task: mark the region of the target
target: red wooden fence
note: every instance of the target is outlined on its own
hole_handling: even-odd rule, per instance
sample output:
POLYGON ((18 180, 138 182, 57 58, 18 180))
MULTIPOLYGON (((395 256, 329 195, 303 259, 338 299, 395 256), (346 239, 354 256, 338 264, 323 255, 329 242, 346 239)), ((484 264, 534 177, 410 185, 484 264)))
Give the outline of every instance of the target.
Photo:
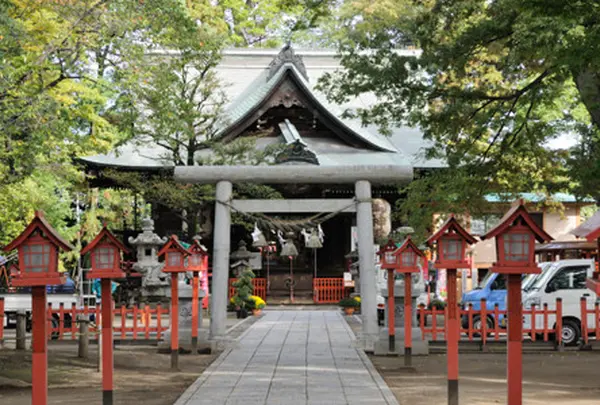
POLYGON ((581 297, 580 306, 581 304, 581 330, 583 339, 585 344, 587 345, 589 340, 589 335, 591 334, 595 335, 596 341, 600 341, 600 307, 598 302, 595 303, 592 309, 587 309, 587 300, 585 297, 581 297), (594 325, 595 326, 590 327, 590 317, 591 315, 594 325))
MULTIPOLYGON (((267 284, 266 282, 266 278, 253 278, 252 281, 254 289, 253 294, 260 297, 266 301, 266 288, 267 284)), ((236 277, 229 279, 229 299, 235 294, 235 289, 232 284, 237 281, 236 277)))
MULTIPOLYGON (((497 341, 506 334, 506 330, 500 326, 501 318, 506 316, 507 310, 499 310, 497 303, 492 311, 486 309, 486 300, 481 300, 480 309, 476 311, 471 304, 465 309, 459 309, 461 320, 460 333, 466 335, 468 341, 480 341, 484 344, 491 339, 497 341), (482 320, 478 328, 474 328, 474 320, 477 315, 482 320), (493 320, 493 327, 488 329, 486 321, 489 317, 493 320), (466 325, 462 320, 466 318, 466 325)), ((550 341, 550 335, 556 336, 556 343, 560 344, 562 337, 562 301, 559 297, 556 302, 555 310, 549 310, 546 303, 541 309, 533 306, 529 309, 523 309, 523 316, 531 320, 531 328, 523 328, 523 336, 530 336, 532 341, 540 340, 539 334, 544 342, 550 341), (549 315, 555 316, 555 324, 549 324, 549 315), (542 321, 540 325, 535 318, 542 315, 542 321)), ((446 323, 439 325, 437 316, 442 315, 447 319, 447 308, 438 309, 434 306, 430 310, 421 305, 418 309, 420 328, 423 335, 430 334, 432 341, 446 341, 446 323), (426 321, 431 318, 431 325, 426 327, 426 321)))
MULTIPOLYGON (((140 308, 136 305, 130 308, 123 307, 113 308, 113 317, 120 317, 119 322, 113 324, 113 330, 114 338, 123 340, 128 339, 136 340, 140 338, 148 340, 160 340, 164 332, 168 329, 169 319, 169 310, 158 305, 154 309, 147 306, 140 308)), ((68 310, 62 303, 58 308, 54 308, 49 304, 47 313, 48 323, 48 338, 61 340, 66 339, 75 340, 78 334, 77 319, 82 314, 87 320, 94 314, 94 322, 90 324, 90 335, 98 334, 100 328, 101 306, 77 308, 74 303, 68 310)))
POLYGON ((315 303, 323 304, 324 303, 338 303, 346 294, 346 290, 344 286, 344 278, 315 278, 313 281, 313 299, 315 303))

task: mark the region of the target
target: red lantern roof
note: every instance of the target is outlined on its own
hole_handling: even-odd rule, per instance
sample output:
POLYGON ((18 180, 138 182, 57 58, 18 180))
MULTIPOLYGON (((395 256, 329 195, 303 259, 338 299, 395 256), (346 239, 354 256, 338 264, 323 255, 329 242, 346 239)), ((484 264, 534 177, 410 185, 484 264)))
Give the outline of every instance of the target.
POLYGON ((101 242, 106 238, 110 243, 114 245, 120 250, 127 253, 130 250, 110 232, 105 225, 97 236, 82 249, 81 255, 85 255, 92 250, 101 242))
POLYGON ((184 258, 192 253, 182 246, 176 235, 172 235, 162 249, 158 253, 158 257, 165 255, 165 264, 162 270, 163 272, 170 273, 184 272, 187 270, 184 266, 184 258))
POLYGON ((482 236, 482 240, 489 239, 497 236, 506 232, 518 219, 522 219, 524 223, 533 233, 536 239, 540 242, 550 241, 554 239, 535 223, 530 216, 525 207, 524 199, 520 199, 514 202, 511 208, 503 217, 498 224, 484 235, 482 236))
POLYGON ((74 249, 72 245, 61 237, 57 232, 46 220, 41 211, 36 211, 32 221, 19 236, 8 245, 4 247, 4 251, 11 251, 17 248, 19 256, 19 271, 16 275, 13 270, 11 282, 13 286, 42 286, 63 284, 65 281, 65 274, 58 271, 58 250, 70 251, 74 249))
POLYGON ((185 256, 187 256, 191 254, 179 241, 177 236, 175 235, 171 235, 171 236, 167 242, 161 249, 158 253, 158 257, 162 256, 169 251, 178 251, 184 255, 185 256))
POLYGON ((397 267, 397 260, 393 253, 397 248, 396 243, 391 239, 389 239, 387 244, 382 247, 377 253, 380 258, 381 269, 393 269, 397 267))
POLYGON ((427 239, 426 243, 431 246, 443 236, 447 233, 453 231, 459 235, 470 245, 471 245, 477 242, 477 239, 470 234, 462 227, 453 214, 451 214, 449 218, 442 225, 440 229, 427 239))
POLYGON ((413 253, 418 257, 425 258, 425 254, 415 245, 409 234, 406 239, 402 245, 394 252, 394 256, 398 257, 400 259, 398 262, 400 266, 396 268, 397 271, 402 272, 409 272, 411 273, 420 271, 419 270, 415 259, 414 265, 406 266, 401 265, 402 264, 402 254, 409 251, 413 253))
POLYGON ((570 233, 574 235, 579 238, 585 238, 587 241, 592 242, 600 238, 600 210, 591 217, 572 231, 570 233))
POLYGON ((193 254, 195 254, 208 255, 208 251, 206 249, 200 242, 198 239, 194 239, 192 244, 191 245, 188 250, 193 254))
POLYGON ((88 253, 94 255, 91 257, 92 269, 86 276, 91 279, 96 278, 106 278, 117 279, 126 277, 126 273, 122 270, 120 252, 127 252, 130 250, 109 231, 105 225, 100 232, 81 252, 82 256, 88 253))
POLYGON ((12 251, 25 242, 25 240, 37 230, 43 234, 55 245, 65 251, 68 252, 74 249, 74 248, 68 241, 64 240, 52 226, 46 220, 42 211, 35 211, 35 216, 31 222, 22 233, 9 244, 2 249, 6 252, 12 251))

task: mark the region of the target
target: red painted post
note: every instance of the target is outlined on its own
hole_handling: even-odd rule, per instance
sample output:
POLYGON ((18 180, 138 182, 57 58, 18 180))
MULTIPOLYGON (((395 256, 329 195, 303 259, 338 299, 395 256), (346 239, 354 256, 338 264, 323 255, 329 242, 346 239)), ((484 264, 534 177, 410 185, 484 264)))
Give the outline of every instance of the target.
POLYGON ((158 303, 156 308, 157 324, 157 341, 160 340, 161 340, 162 328, 161 322, 162 310, 160 303, 158 303))
POLYGON ((459 369, 458 365, 459 357, 458 349, 459 331, 459 327, 457 297, 457 269, 447 269, 447 290, 448 294, 447 311, 448 314, 446 327, 447 335, 447 362, 448 384, 448 405, 458 405, 458 383, 459 369))
POLYGON ((198 338, 199 306, 199 273, 196 271, 193 272, 192 287, 192 326, 191 338, 192 351, 195 355, 199 352, 197 350, 198 338))
POLYGON ((71 339, 74 340, 76 339, 77 329, 77 314, 78 312, 76 308, 76 304, 72 302, 71 311, 71 339))
POLYGON ((508 405, 522 405, 522 314, 521 291, 521 274, 508 274, 508 335, 508 370, 507 374, 508 386, 508 405))
POLYGON ((484 351, 486 346, 487 340, 487 304, 486 299, 481 299, 480 304, 480 310, 481 330, 482 344, 482 348, 484 351))
POLYGON ((580 299, 581 325, 581 331, 583 340, 586 345, 588 344, 588 335, 587 328, 588 330, 587 321, 587 301, 585 297, 581 297, 580 299))
POLYGON ((46 290, 46 286, 33 286, 32 289, 32 353, 32 405, 47 405, 47 400, 47 325, 46 290))
POLYGON ((114 365, 113 354, 113 319, 111 285, 111 279, 107 278, 102 278, 101 283, 102 311, 102 371, 103 401, 103 405, 113 405, 113 369, 114 365))
POLYGON ((4 297, 0 297, 0 347, 2 347, 4 342, 4 319, 5 315, 4 310, 5 306, 4 297))
POLYGON ((395 352, 395 301, 394 297, 395 275, 394 269, 388 269, 387 279, 388 297, 387 307, 388 317, 388 336, 389 352, 395 352))
POLYGON ((171 369, 176 370, 178 369, 178 338, 178 314, 179 310, 178 305, 178 273, 171 273, 171 317, 170 321, 171 329, 171 369))
POLYGON ((404 327, 405 331, 404 340, 404 364, 407 368, 412 366, 412 295, 412 277, 410 273, 404 273, 404 284, 405 288, 404 307, 404 327))

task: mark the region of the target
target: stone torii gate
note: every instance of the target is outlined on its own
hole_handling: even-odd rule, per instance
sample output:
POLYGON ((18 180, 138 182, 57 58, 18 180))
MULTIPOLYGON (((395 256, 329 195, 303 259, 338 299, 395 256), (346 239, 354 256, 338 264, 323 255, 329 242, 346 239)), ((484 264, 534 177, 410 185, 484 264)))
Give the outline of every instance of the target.
MULTIPOLYGON (((293 184, 355 184, 355 198, 357 221, 361 300, 361 311, 363 319, 362 343, 365 350, 372 351, 378 338, 376 274, 375 274, 371 184, 397 184, 409 182, 413 177, 412 166, 380 165, 324 166, 302 165, 279 165, 274 166, 179 166, 175 168, 174 175, 175 180, 182 183, 216 184, 216 200, 214 228, 213 265, 210 334, 211 339, 218 342, 224 338, 226 330, 225 326, 228 294, 231 212, 230 206, 243 206, 247 208, 251 205, 258 207, 257 211, 272 212, 274 208, 269 208, 270 203, 277 205, 277 210, 282 208, 281 200, 232 200, 232 183, 293 184)), ((351 200, 285 200, 291 212, 320 212, 346 208, 351 200)))

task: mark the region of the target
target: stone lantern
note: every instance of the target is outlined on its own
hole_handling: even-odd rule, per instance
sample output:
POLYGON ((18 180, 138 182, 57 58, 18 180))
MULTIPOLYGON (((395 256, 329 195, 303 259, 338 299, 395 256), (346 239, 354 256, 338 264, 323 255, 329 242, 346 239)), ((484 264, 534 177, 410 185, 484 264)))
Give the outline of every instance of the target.
POLYGON ((522 321, 521 282, 522 274, 535 274, 541 271, 535 261, 535 241, 544 242, 554 239, 534 222, 527 211, 523 200, 517 200, 496 226, 483 236, 483 239, 495 238, 497 260, 489 270, 508 276, 507 307, 508 329, 508 366, 507 370, 508 390, 508 405, 522 404, 522 321))
POLYGON ((132 269, 142 275, 141 296, 151 301, 164 301, 168 294, 169 280, 162 271, 163 265, 158 259, 158 251, 161 246, 167 242, 167 238, 162 238, 154 233, 154 221, 147 217, 142 220, 142 233, 138 234, 135 238, 130 237, 128 242, 137 248, 137 261, 133 264, 132 269))
POLYGON ((232 270, 235 277, 238 277, 239 275, 245 268, 250 267, 250 258, 252 257, 252 253, 246 249, 246 243, 244 240, 240 240, 238 244, 238 249, 232 253, 231 253, 230 257, 233 262, 230 267, 232 270))

